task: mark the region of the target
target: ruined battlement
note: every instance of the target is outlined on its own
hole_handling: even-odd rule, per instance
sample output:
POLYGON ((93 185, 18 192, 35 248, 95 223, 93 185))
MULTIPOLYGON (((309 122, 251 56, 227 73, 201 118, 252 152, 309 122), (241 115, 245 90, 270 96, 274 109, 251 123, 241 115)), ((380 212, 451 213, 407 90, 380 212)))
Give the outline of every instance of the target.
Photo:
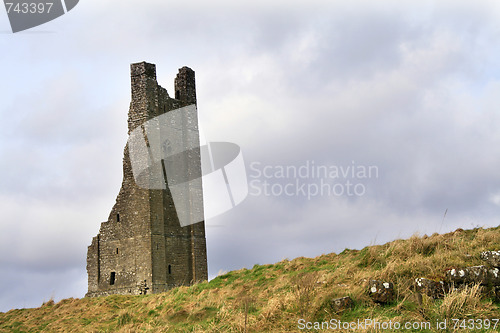
MULTIPOLYGON (((98 235, 93 238, 87 254, 88 292, 85 296, 98 296, 114 294, 141 294, 162 292, 179 285, 187 285, 208 279, 205 231, 204 221, 184 227, 180 226, 173 198, 168 187, 162 190, 141 188, 135 182, 129 154, 128 145, 124 149, 122 186, 107 221, 102 223, 98 235)), ((128 134, 149 120, 167 112, 196 103, 195 72, 187 67, 181 67, 175 79, 175 98, 170 97, 166 89, 157 84, 156 65, 144 62, 131 64, 131 101, 128 116, 128 134)))
POLYGON ((141 62, 139 63, 131 64, 130 69, 131 67, 131 77, 134 77, 144 75, 150 77, 152 77, 156 82, 156 65, 145 62, 141 62))
POLYGON ((195 74, 193 70, 188 67, 182 67, 176 77, 174 82, 175 90, 175 99, 180 101, 184 105, 196 104, 195 74))

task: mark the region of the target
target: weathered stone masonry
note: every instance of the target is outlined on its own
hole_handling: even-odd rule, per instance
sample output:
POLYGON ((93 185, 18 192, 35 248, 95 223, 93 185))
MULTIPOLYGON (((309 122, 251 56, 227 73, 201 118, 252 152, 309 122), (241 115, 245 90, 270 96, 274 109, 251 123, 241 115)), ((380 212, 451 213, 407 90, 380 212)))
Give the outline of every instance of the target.
MULTIPOLYGON (((162 292, 179 285, 188 285, 208 278, 204 221, 185 227, 180 227, 173 200, 169 190, 149 190, 138 187, 134 180, 127 145, 124 150, 123 169, 123 182, 115 204, 107 221, 102 223, 98 235, 93 238, 87 254, 88 292, 85 296, 98 296, 114 294, 138 294, 162 292)), ((175 98, 170 97, 165 89, 158 85, 156 78, 156 68, 154 64, 144 62, 131 65, 132 99, 128 116, 128 134, 137 127, 149 120, 164 113, 187 105, 196 104, 195 77, 194 71, 187 67, 181 68, 175 80, 175 98)))

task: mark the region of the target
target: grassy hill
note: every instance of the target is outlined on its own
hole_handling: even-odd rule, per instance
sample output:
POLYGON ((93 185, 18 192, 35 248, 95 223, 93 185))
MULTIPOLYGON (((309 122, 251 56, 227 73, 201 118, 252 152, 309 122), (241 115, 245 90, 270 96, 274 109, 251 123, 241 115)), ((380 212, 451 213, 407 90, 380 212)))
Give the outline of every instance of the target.
MULTIPOLYGON (((455 324, 464 326, 467 322, 451 322, 451 318, 462 319, 500 318, 500 304, 495 302, 491 295, 482 293, 479 285, 447 293, 443 299, 434 300, 426 296, 417 297, 413 289, 414 278, 421 277, 443 280, 445 269, 484 264, 479 257, 481 250, 500 250, 500 227, 490 229, 458 230, 449 234, 426 236, 414 236, 407 240, 397 240, 383 245, 367 247, 361 250, 345 250, 339 254, 328 254, 313 258, 300 257, 293 260, 286 260, 270 265, 256 265, 252 268, 229 272, 212 280, 189 287, 180 287, 162 294, 138 296, 113 296, 96 298, 66 299, 56 303, 49 301, 38 308, 13 310, 0 314, 0 332, 7 332, 301 332, 316 332, 317 330, 298 329, 299 318, 311 322, 323 322, 335 319, 347 322, 369 319, 383 323, 410 323, 429 322, 433 325, 431 330, 404 330, 423 332, 470 331, 466 329, 453 330, 455 324), (378 279, 394 283, 397 297, 393 303, 382 305, 374 303, 367 294, 367 282, 371 279, 378 279), (339 313, 333 310, 330 299, 349 295, 355 304, 352 308, 339 313), (447 330, 435 329, 436 321, 447 319, 447 330)), ((389 329, 381 330, 371 327, 362 330, 359 326, 354 331, 359 332, 394 331, 389 329)), ((473 332, 500 332, 500 322, 495 329, 478 329, 473 332)), ((346 332, 351 330, 339 329, 326 331, 346 332)))

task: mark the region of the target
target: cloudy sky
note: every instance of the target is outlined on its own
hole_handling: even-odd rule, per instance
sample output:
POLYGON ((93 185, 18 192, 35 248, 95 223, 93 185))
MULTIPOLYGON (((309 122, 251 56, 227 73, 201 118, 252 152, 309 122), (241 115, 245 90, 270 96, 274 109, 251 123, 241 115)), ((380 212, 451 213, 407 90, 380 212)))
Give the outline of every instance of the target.
POLYGON ((394 239, 464 228, 498 226, 500 211, 500 26, 500 5, 498 1, 348 1, 163 1, 119 2, 82 0, 72 11, 58 19, 28 31, 12 34, 6 13, 0 13, 1 80, 0 135, 0 311, 21 307, 34 307, 52 298, 82 297, 87 290, 86 250, 102 221, 106 220, 121 185, 123 148, 127 140, 127 114, 130 101, 129 63, 146 61, 157 64, 158 82, 171 93, 177 68, 187 65, 196 71, 199 116, 208 141, 229 141, 241 146, 251 187, 248 197, 234 209, 207 221, 209 275, 300 256, 312 256, 383 243, 394 239), (276 173, 280 168, 297 169, 308 164, 332 170, 374 168, 378 172, 367 175, 360 174, 287 177, 276 173), (358 193, 347 195, 347 182, 357 186, 358 193), (324 193, 313 192, 321 184, 324 193))

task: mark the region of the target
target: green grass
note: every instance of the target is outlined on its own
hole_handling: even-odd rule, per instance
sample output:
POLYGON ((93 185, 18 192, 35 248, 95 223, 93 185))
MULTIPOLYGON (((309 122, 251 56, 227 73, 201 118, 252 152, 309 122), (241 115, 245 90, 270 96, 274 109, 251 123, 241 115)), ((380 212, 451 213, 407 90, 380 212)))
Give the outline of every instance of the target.
MULTIPOLYGON (((346 249, 339 254, 332 253, 313 258, 302 257, 269 265, 256 264, 250 269, 243 269, 222 274, 209 282, 200 283, 193 286, 176 288, 162 294, 135 296, 114 295, 106 297, 62 300, 56 304, 52 301, 46 302, 40 308, 15 310, 0 314, 0 332, 244 332, 247 316, 247 332, 298 332, 297 322, 300 318, 321 322, 333 319, 347 322, 368 319, 383 321, 415 322, 422 321, 434 322, 450 318, 471 319, 500 317, 500 304, 493 299, 492 294, 484 295, 480 287, 474 286, 448 294, 442 300, 432 300, 424 295, 419 302, 411 285, 416 277, 425 277, 438 280, 443 278, 445 269, 453 267, 462 267, 482 264, 478 254, 482 251, 500 249, 500 228, 484 229, 478 228, 473 230, 460 230, 444 235, 414 236, 406 240, 396 240, 387 244, 366 247, 361 250, 346 249), (366 292, 368 279, 380 279, 394 283, 397 297, 394 303, 383 305, 373 303, 366 292), (336 313, 331 305, 331 299, 350 295, 354 303, 353 308, 336 313)), ((443 332, 434 328, 428 332, 443 332)), ((365 332, 378 332, 372 328, 365 332)))

